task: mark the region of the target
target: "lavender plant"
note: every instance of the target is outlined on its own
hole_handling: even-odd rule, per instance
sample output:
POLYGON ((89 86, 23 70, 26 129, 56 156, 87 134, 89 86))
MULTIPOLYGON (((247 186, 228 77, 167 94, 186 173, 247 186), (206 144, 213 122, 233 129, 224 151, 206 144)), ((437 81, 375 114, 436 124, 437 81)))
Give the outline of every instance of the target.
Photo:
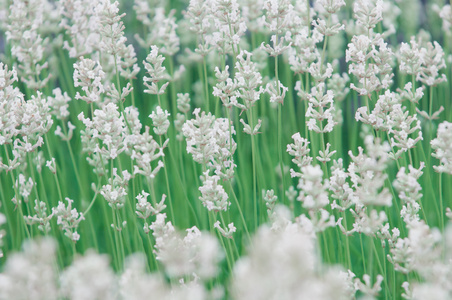
POLYGON ((0 299, 431 299, 451 299, 452 201, 452 13, 449 1, 335 0, 193 0, 171 1, 149 0, 122 1, 100 0, 17 0, 0 2, 0 270, 0 299))

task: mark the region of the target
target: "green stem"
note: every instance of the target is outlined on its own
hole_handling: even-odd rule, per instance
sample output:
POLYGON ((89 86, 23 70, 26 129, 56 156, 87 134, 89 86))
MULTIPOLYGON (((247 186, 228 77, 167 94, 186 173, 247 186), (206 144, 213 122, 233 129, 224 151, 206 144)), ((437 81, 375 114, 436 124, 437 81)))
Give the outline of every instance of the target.
MULTIPOLYGON (((168 167, 167 163, 165 160, 165 156, 163 156, 162 159, 164 166, 164 170, 166 183, 167 189, 169 206, 170 210, 171 217, 174 225, 176 226, 176 219, 174 214, 172 201, 171 192, 169 184, 168 173, 167 169, 168 167)), ((159 136, 160 142, 161 147, 162 145, 162 136, 159 136)))
POLYGON ((206 112, 207 114, 210 110, 210 105, 208 89, 208 82, 207 69, 206 58, 204 55, 203 60, 203 65, 204 83, 206 107, 206 112))
POLYGON ((439 184, 439 186, 438 193, 439 191, 440 213, 440 218, 441 224, 440 228, 442 229, 442 232, 444 232, 444 225, 445 227, 444 219, 444 215, 443 200, 442 183, 442 174, 440 171, 438 180, 439 184))
POLYGON ((278 128, 277 126, 278 134, 278 150, 279 162, 281 174, 282 182, 281 200, 284 204, 286 202, 285 195, 286 187, 284 169, 282 151, 282 104, 278 104, 278 128))
POLYGON ((246 234, 249 242, 251 242, 251 239, 249 231, 244 217, 243 213, 241 209, 240 204, 233 189, 231 182, 231 180, 227 181, 229 182, 230 189, 233 195, 233 197, 237 206, 238 210, 239 210, 239 214, 241 218, 246 234))
POLYGON ((362 234, 359 235, 360 238, 360 242, 361 252, 363 264, 364 274, 367 274, 366 263, 366 257, 364 253, 364 249, 362 237, 362 234))
POLYGON ((250 121, 251 133, 252 158, 252 162, 253 184, 253 195, 254 215, 254 219, 255 231, 258 227, 258 214, 257 193, 257 186, 256 165, 256 160, 254 135, 252 131, 254 130, 253 114, 251 110, 248 111, 248 116, 250 121))

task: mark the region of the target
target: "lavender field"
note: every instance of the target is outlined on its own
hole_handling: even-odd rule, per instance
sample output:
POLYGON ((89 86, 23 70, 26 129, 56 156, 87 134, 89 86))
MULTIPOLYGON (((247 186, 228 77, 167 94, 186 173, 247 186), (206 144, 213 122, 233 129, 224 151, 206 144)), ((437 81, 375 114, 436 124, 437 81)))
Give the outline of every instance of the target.
POLYGON ((452 299, 452 8, 448 0, 189 0, 141 0, 114 2, 107 0, 0 0, 0 300, 241 299, 247 300, 324 299, 452 299))

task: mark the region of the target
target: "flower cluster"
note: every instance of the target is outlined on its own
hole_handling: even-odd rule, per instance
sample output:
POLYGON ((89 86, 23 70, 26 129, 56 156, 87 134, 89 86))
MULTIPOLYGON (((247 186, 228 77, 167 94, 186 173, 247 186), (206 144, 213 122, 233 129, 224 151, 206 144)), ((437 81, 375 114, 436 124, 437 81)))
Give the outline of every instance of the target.
POLYGON ((219 270, 217 265, 221 260, 223 255, 219 248, 218 241, 207 233, 202 232, 195 226, 186 230, 187 232, 183 238, 170 222, 165 222, 166 214, 157 214, 156 221, 152 223, 150 227, 153 232, 153 235, 156 241, 155 250, 157 260, 161 262, 165 269, 165 273, 171 278, 178 279, 187 276, 187 278, 192 276, 201 278, 202 280, 206 280, 216 276, 219 270))
POLYGON ((166 59, 163 56, 158 54, 159 50, 157 46, 151 46, 151 51, 146 58, 146 61, 143 61, 146 70, 150 77, 145 76, 143 77, 144 83, 147 88, 144 92, 152 94, 160 95, 164 93, 167 86, 168 86, 169 82, 165 83, 159 87, 159 82, 169 80, 169 76, 166 71, 166 69, 163 65, 163 61, 166 59))
POLYGON ((85 118, 83 112, 77 118, 84 123, 86 130, 81 132, 84 145, 84 151, 91 153, 99 153, 104 160, 114 159, 125 150, 127 146, 125 138, 126 134, 126 128, 123 116, 120 116, 117 105, 110 103, 100 109, 95 110, 93 119, 85 118), (100 145, 97 141, 101 142, 100 145))
POLYGON ((233 161, 233 155, 236 148, 236 144, 231 135, 235 134, 234 127, 228 125, 229 120, 221 118, 216 119, 213 115, 202 112, 200 115, 200 109, 196 109, 193 113, 196 119, 187 120, 183 126, 182 131, 187 141, 187 153, 192 154, 194 160, 203 165, 208 165, 214 168, 217 174, 225 178, 231 177, 235 165, 233 161))
POLYGON ((79 240, 80 236, 77 231, 77 229, 81 221, 85 219, 83 213, 79 213, 76 208, 72 208, 72 204, 74 201, 66 197, 67 205, 65 205, 61 200, 56 208, 52 208, 52 213, 57 219, 57 223, 64 232, 66 236, 75 242, 79 240))
POLYGON ((431 148, 436 151, 431 155, 438 159, 441 165, 432 167, 438 172, 452 174, 452 123, 444 121, 438 127, 437 137, 431 141, 431 148))
POLYGON ((74 82, 74 86, 76 87, 80 86, 85 93, 85 96, 81 96, 78 91, 74 99, 79 99, 87 102, 88 103, 94 103, 99 104, 101 101, 101 94, 105 91, 102 82, 105 76, 105 75, 100 64, 90 59, 82 59, 74 64, 74 72, 73 76, 74 82))
POLYGON ((335 109, 333 103, 334 93, 330 90, 326 91, 325 95, 325 84, 322 82, 317 85, 313 87, 311 93, 307 95, 309 103, 308 108, 306 112, 307 121, 306 122, 308 129, 322 134, 327 132, 331 132, 336 124, 338 124, 334 121, 333 114, 335 109), (326 120, 326 124, 324 126, 324 120, 326 120))
POLYGON ((205 171, 204 176, 203 185, 199 188, 201 195, 199 198, 204 206, 210 211, 218 212, 221 211, 226 211, 231 204, 228 200, 228 195, 224 190, 223 186, 219 185, 218 182, 220 180, 220 176, 216 175, 209 176, 209 171, 205 171))

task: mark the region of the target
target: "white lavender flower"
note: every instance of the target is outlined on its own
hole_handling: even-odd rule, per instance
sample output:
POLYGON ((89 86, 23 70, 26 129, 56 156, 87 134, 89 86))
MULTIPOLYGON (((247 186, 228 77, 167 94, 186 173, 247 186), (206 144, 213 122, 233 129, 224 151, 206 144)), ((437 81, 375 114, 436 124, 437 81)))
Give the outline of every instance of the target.
POLYGON ((237 232, 236 231, 236 226, 235 228, 234 223, 229 223, 227 228, 224 228, 220 226, 220 222, 218 221, 214 223, 214 228, 216 228, 221 234, 223 236, 226 238, 228 238, 232 239, 233 237, 233 233, 237 232))
POLYGON ((118 209, 122 208, 125 204, 127 193, 127 189, 126 189, 128 182, 131 178, 131 176, 127 170, 122 171, 122 174, 118 174, 116 168, 113 169, 113 174, 110 174, 111 178, 110 183, 102 186, 100 193, 105 199, 108 203, 108 205, 114 209, 118 209))
POLYGON ((272 32, 279 34, 283 34, 288 25, 289 21, 287 17, 289 13, 293 8, 289 0, 278 0, 274 1, 270 0, 266 0, 264 3, 265 14, 262 20, 263 25, 268 28, 272 32))
POLYGON ((211 34, 214 25, 212 21, 212 14, 211 1, 194 0, 190 0, 185 16, 189 21, 191 26, 189 28, 192 32, 196 33, 200 41, 197 46, 195 50, 198 54, 204 57, 211 51, 209 40, 211 38, 211 34))
POLYGON ((350 80, 349 75, 348 77, 347 73, 343 73, 342 75, 338 74, 333 74, 331 78, 328 79, 327 84, 329 89, 333 92, 334 96, 334 100, 339 103, 343 101, 348 94, 350 90, 347 86, 347 84, 350 80))
POLYGON ((117 280, 109 265, 109 260, 107 256, 97 254, 92 251, 87 251, 83 257, 77 257, 73 263, 63 271, 60 277, 60 289, 62 296, 75 300, 80 300, 84 299, 89 300, 100 300, 115 299, 117 280))
POLYGON ((324 93, 325 87, 323 82, 320 83, 311 89, 311 93, 307 95, 309 103, 308 108, 306 112, 306 117, 308 118, 306 122, 309 130, 314 131, 318 133, 322 133, 331 132, 336 124, 333 118, 334 107, 333 102, 334 95, 332 91, 328 90, 324 93), (326 124, 324 124, 323 120, 327 120, 326 124))
POLYGON ((400 104, 400 98, 398 94, 387 90, 384 94, 379 96, 378 100, 374 108, 369 115, 367 106, 365 106, 358 108, 355 115, 355 119, 362 122, 366 124, 372 125, 375 130, 380 130, 387 131, 391 129, 391 120, 389 117, 395 106, 400 104))
POLYGON ((147 29, 147 34, 143 38, 136 34, 135 33, 135 38, 142 48, 150 48, 153 44, 159 47, 161 53, 170 56, 174 56, 179 51, 180 45, 180 39, 175 30, 179 28, 176 22, 175 14, 176 10, 170 10, 168 13, 162 6, 148 3, 147 1, 135 1, 134 8, 137 14, 137 19, 139 19, 147 29))
POLYGON ((75 99, 80 99, 85 101, 88 103, 95 103, 99 104, 101 100, 101 95, 104 91, 103 83, 102 82, 105 77, 105 73, 103 72, 102 68, 99 63, 89 59, 83 58, 74 64, 74 72, 73 76, 74 82, 74 86, 76 87, 80 86, 84 92, 85 92, 86 96, 81 96, 79 92, 76 93, 75 99))
POLYGON ((365 35, 352 36, 351 43, 348 44, 348 48, 346 51, 346 61, 351 62, 349 65, 349 73, 358 78, 359 84, 360 85, 350 84, 350 88, 355 90, 361 95, 369 96, 373 91, 377 91, 383 88, 387 88, 391 85, 393 76, 391 64, 392 51, 387 46, 381 36, 370 37, 365 35))
POLYGON ((99 18, 99 22, 98 31, 101 38, 100 45, 100 49, 111 55, 116 56, 118 55, 122 48, 125 48, 126 39, 123 32, 125 28, 121 19, 126 15, 124 14, 118 15, 119 10, 118 6, 119 4, 118 0, 111 4, 110 0, 100 0, 98 5, 95 8, 95 12, 99 18))
POLYGON ((214 17, 213 20, 216 30, 212 34, 212 39, 211 43, 217 48, 219 54, 225 54, 223 53, 233 54, 238 52, 238 47, 242 37, 247 30, 246 25, 240 14, 239 5, 237 0, 217 0, 212 2, 212 12, 214 17))
POLYGON ((408 237, 404 238, 399 238, 392 249, 390 249, 390 254, 388 254, 388 258, 396 270, 405 274, 411 271, 415 271, 428 278, 436 277, 433 272, 436 261, 439 261, 441 254, 441 249, 439 246, 441 242, 441 235, 438 229, 430 229, 428 225, 422 220, 414 220, 407 224, 408 230, 408 237))
POLYGON ((155 204, 154 206, 150 203, 147 201, 147 197, 150 195, 144 191, 142 191, 137 197, 136 195, 137 202, 136 207, 136 211, 135 211, 138 217, 144 220, 144 225, 143 229, 146 234, 150 232, 150 227, 148 223, 147 224, 147 220, 150 216, 155 215, 161 214, 161 210, 162 211, 167 207, 164 203, 165 199, 166 199, 166 195, 162 195, 162 198, 160 202, 155 204))
POLYGON ((348 168, 353 188, 356 196, 357 204, 366 205, 375 205, 392 206, 392 198, 391 194, 384 184, 387 175, 384 171, 388 160, 389 145, 387 143, 383 143, 378 139, 368 135, 365 140, 367 154, 364 154, 362 147, 357 148, 359 152, 357 156, 354 156, 350 150, 349 154, 352 160, 348 168))
MULTIPOLYGON (((295 163, 301 170, 305 166, 310 165, 312 161, 312 157, 309 156, 310 149, 309 148, 309 144, 310 142, 306 139, 301 137, 300 133, 298 132, 291 136, 294 141, 294 144, 287 144, 287 151, 289 155, 293 156, 292 162, 295 163)), ((291 169, 291 177, 301 177, 301 173, 297 173, 291 169)))
POLYGON ((66 205, 60 200, 56 208, 52 208, 52 213, 57 219, 57 223, 64 232, 65 236, 66 236, 70 239, 75 242, 79 240, 80 236, 77 229, 81 221, 85 219, 83 213, 79 213, 76 208, 71 207, 74 201, 66 197, 67 205, 66 205))
POLYGON ((65 29, 69 37, 68 39, 63 42, 63 48, 68 50, 70 57, 75 58, 87 56, 100 49, 99 44, 100 35, 96 29, 99 23, 99 17, 95 12, 95 8, 99 3, 99 1, 83 0, 79 0, 75 2, 71 0, 61 0, 61 10, 62 18, 60 26, 65 29))
POLYGON ((142 253, 136 253, 126 258, 125 269, 119 279, 119 292, 121 299, 140 300, 144 300, 152 294, 152 296, 158 299, 168 299, 172 292, 165 282, 163 277, 158 274, 148 274, 145 269, 146 259, 142 253))
POLYGON ((323 177, 323 173, 319 165, 314 166, 308 165, 302 168, 302 176, 300 181, 298 187, 302 192, 297 199, 298 200, 303 202, 303 206, 308 209, 317 209, 322 207, 328 204, 328 194, 324 192, 323 186, 321 182, 323 177))
POLYGON ((405 167, 401 167, 394 182, 394 186, 399 192, 399 198, 406 203, 411 202, 419 201, 422 197, 422 193, 421 192, 422 188, 418 181, 418 180, 423 173, 422 170, 425 166, 424 162, 421 162, 418 170, 411 165, 408 166, 409 171, 407 174, 405 167))
POLYGON ((420 48, 414 37, 412 37, 409 44, 402 42, 399 51, 399 57, 400 63, 399 67, 401 71, 407 73, 407 74, 416 76, 420 73, 422 64, 424 63, 420 48))
POLYGON ((355 232, 364 234, 368 236, 375 237, 381 232, 385 225, 388 219, 387 214, 383 211, 378 211, 375 209, 368 209, 367 207, 360 204, 356 204, 354 209, 349 209, 355 219, 352 230, 347 230, 342 224, 342 218, 338 218, 337 225, 345 235, 350 235, 355 232))
POLYGON ((439 13, 439 15, 441 18, 443 22, 443 23, 442 27, 445 33, 449 36, 451 36, 452 34, 451 27, 452 29, 452 10, 451 5, 447 4, 443 6, 443 7, 439 13))
POLYGON ((412 116, 409 115, 409 111, 404 111, 405 107, 402 107, 400 103, 393 106, 393 107, 388 119, 389 134, 392 135, 390 139, 392 148, 395 153, 390 155, 393 159, 397 159, 404 152, 410 151, 408 150, 414 147, 419 141, 423 140, 420 121, 417 118, 416 114, 412 116), (409 136, 416 133, 417 130, 417 137, 414 138, 409 136), (398 147, 399 149, 395 151, 398 147))
POLYGON ((52 212, 49 216, 47 210, 46 203, 41 201, 35 200, 35 204, 34 208, 35 212, 35 215, 31 216, 24 216, 24 218, 25 222, 29 225, 33 225, 37 224, 39 226, 37 226, 39 230, 46 234, 51 231, 50 221, 53 217, 53 213, 52 212))
POLYGON ((43 97, 42 93, 37 92, 37 96, 32 95, 31 99, 22 104, 17 116, 21 125, 20 132, 22 139, 17 138, 14 142, 14 148, 17 150, 27 152, 31 152, 43 145, 44 141, 43 137, 50 129, 53 123, 50 113, 50 108, 47 99, 43 97))
POLYGON ((187 120, 183 126, 182 131, 187 140, 187 153, 192 154, 195 161, 201 164, 206 164, 213 159, 213 155, 218 151, 218 146, 215 139, 214 140, 215 133, 212 129, 215 118, 211 113, 206 114, 205 112, 200 113, 200 109, 198 108, 194 110, 193 115, 195 115, 195 119, 187 120))
POLYGON ((319 162, 325 163, 331 161, 331 157, 337 152, 336 150, 330 151, 331 144, 329 143, 328 142, 324 151, 320 150, 319 152, 319 156, 316 157, 319 162))
POLYGON ((155 221, 150 227, 156 240, 155 249, 157 260, 163 264, 166 273, 169 277, 177 279, 186 276, 196 276, 202 279, 209 279, 217 275, 218 271, 218 264, 221 260, 223 256, 216 239, 207 233, 203 233, 196 227, 189 228, 185 237, 183 239, 180 233, 176 231, 170 222, 165 223, 166 214, 158 214, 155 221))
POLYGON ((135 161, 134 170, 134 174, 140 174, 148 178, 154 179, 156 175, 160 169, 164 167, 163 162, 159 159, 164 155, 163 150, 157 142, 152 136, 149 132, 150 128, 146 125, 145 130, 142 134, 137 135, 133 147, 131 157, 135 161), (150 163, 156 161, 157 165, 150 163))
MULTIPOLYGON (((295 74, 299 74, 307 72, 311 64, 316 60, 320 59, 320 55, 318 50, 316 46, 316 41, 311 35, 310 37, 308 26, 296 26, 294 29, 293 35, 291 39, 292 45, 288 50, 288 61, 291 67, 291 69, 295 74)), ((296 7, 300 6, 306 8, 306 4, 303 5, 299 4, 296 7)))
POLYGON ((16 71, 13 67, 10 71, 6 64, 0 63, 0 145, 10 144, 13 142, 13 138, 19 133, 20 120, 21 116, 22 106, 25 102, 23 94, 20 92, 19 88, 13 86, 13 83, 18 80, 16 71))
POLYGON ((204 206, 210 211, 218 212, 221 211, 226 211, 231 204, 231 202, 227 199, 229 198, 222 185, 218 183, 220 176, 216 175, 209 176, 209 171, 205 171, 204 176, 203 185, 199 188, 201 195, 199 198, 204 206))
POLYGON ((331 205, 331 209, 337 209, 340 211, 345 211, 351 207, 356 201, 354 192, 347 180, 350 177, 343 166, 343 162, 342 158, 336 160, 331 168, 331 176, 329 182, 329 190, 332 192, 331 197, 334 199, 331 205))
MULTIPOLYGON (((413 103, 418 104, 419 100, 421 100, 423 98, 424 94, 423 92, 425 88, 425 86, 422 86, 413 91, 413 86, 411 82, 409 82, 405 84, 404 89, 403 91, 399 91, 400 95, 401 93, 402 98, 406 99, 413 103)), ((415 110, 418 111, 418 110, 419 109, 415 110)))
POLYGON ((154 128, 154 132, 158 135, 162 135, 166 134, 167 131, 170 124, 168 117, 171 115, 165 110, 164 112, 160 106, 157 106, 156 108, 149 117, 152 119, 154 128))
POLYGON ((28 179, 22 174, 19 174, 17 179, 15 185, 18 190, 20 195, 23 198, 24 202, 28 202, 28 199, 31 194, 33 187, 36 184, 30 176, 28 179))
POLYGON ((358 278, 355 279, 355 288, 360 291, 364 294, 370 297, 376 297, 380 294, 377 294, 382 290, 381 285, 384 279, 383 275, 378 274, 375 282, 372 286, 370 277, 368 274, 364 274, 363 277, 363 282, 358 278))
POLYGON ((432 166, 436 171, 442 173, 452 174, 452 123, 445 121, 438 126, 437 137, 431 141, 431 147, 435 152, 431 155, 438 159, 440 164, 437 166, 432 166))
POLYGON ((62 141, 67 141, 67 142, 71 140, 73 135, 74 135, 75 125, 70 122, 72 121, 68 121, 67 124, 67 132, 66 134, 64 133, 63 132, 60 125, 57 125, 57 126, 54 133, 55 133, 55 136, 59 136, 60 137, 62 141))
POLYGON ((143 191, 135 198, 138 200, 136 206, 136 212, 139 218, 146 219, 152 215, 156 215, 161 213, 162 210, 166 208, 166 205, 164 204, 165 198, 166 200, 166 195, 163 194, 160 202, 152 206, 152 204, 147 201, 147 197, 150 195, 144 191, 143 191))
POLYGON ((52 108, 52 114, 56 116, 57 119, 62 120, 67 119, 69 115, 69 113, 68 109, 69 105, 68 102, 72 100, 71 99, 65 91, 63 94, 60 88, 55 88, 53 92, 54 97, 48 97, 49 106, 52 108))
POLYGON ((23 243, 23 252, 11 254, 4 265, 3 273, 0 276, 0 299, 18 299, 55 300, 58 298, 56 261, 56 242, 50 238, 43 238, 39 240, 30 240, 23 243))
POLYGON ((353 10, 354 11, 354 15, 357 20, 357 25, 361 26, 367 30, 373 29, 381 20, 383 20, 382 14, 383 10, 383 0, 359 0, 355 2, 353 10))
POLYGON ((222 118, 215 119, 211 113, 205 114, 205 112, 200 113, 200 108, 194 110, 195 119, 187 120, 183 126, 182 131, 187 141, 187 153, 192 154, 194 160, 200 164, 214 168, 216 173, 223 178, 231 178, 235 165, 233 162, 233 155, 237 146, 235 142, 232 138, 232 134, 235 134, 234 126, 229 126, 229 120, 222 118))
POLYGON ((118 108, 115 104, 109 103, 101 109, 95 109, 93 119, 85 118, 83 112, 79 114, 78 119, 83 122, 86 128, 85 130, 81 132, 82 143, 84 143, 84 151, 91 153, 99 153, 105 160, 114 159, 127 148, 125 140, 126 134, 126 127, 123 116, 119 113, 118 108))
POLYGON ((163 56, 158 54, 159 50, 157 46, 151 46, 151 51, 146 58, 146 61, 142 61, 149 76, 149 77, 145 76, 143 77, 144 83, 147 89, 143 91, 146 93, 160 95, 164 93, 167 86, 168 86, 169 82, 163 83, 159 88, 159 83, 163 81, 167 81, 170 79, 165 67, 163 66, 163 62, 165 59, 163 56))
POLYGON ((286 93, 288 90, 288 88, 282 85, 283 84, 279 81, 277 82, 275 81, 272 82, 267 84, 266 88, 266 92, 270 95, 270 102, 273 103, 277 103, 284 104, 284 100, 286 93))
POLYGON ((177 109, 183 113, 186 114, 190 111, 190 97, 188 93, 182 94, 183 93, 178 93, 177 96, 177 109))
POLYGON ((223 71, 220 71, 218 67, 215 67, 215 75, 217 79, 217 84, 213 88, 213 95, 220 98, 224 106, 224 107, 228 109, 232 107, 232 104, 236 98, 235 93, 237 87, 236 82, 232 80, 229 76, 229 66, 227 65, 223 71))
MULTIPOLYGON (((54 174, 56 174, 57 170, 56 172, 56 165, 55 158, 52 157, 51 160, 47 161, 46 162, 46 167, 54 174)), ((42 153, 41 151, 40 153, 42 153)))
POLYGON ((260 99, 260 95, 264 92, 264 88, 262 86, 262 75, 257 71, 255 63, 251 61, 252 54, 246 51, 241 51, 237 58, 235 78, 236 82, 236 98, 241 99, 244 103, 239 103, 236 101, 232 102, 234 106, 242 110, 247 110, 254 106, 255 102, 260 99))
POLYGON ((340 271, 336 268, 325 269, 320 267, 320 259, 316 255, 313 237, 297 224, 286 221, 286 225, 274 232, 266 226, 260 227, 253 239, 247 255, 241 257, 234 266, 234 274, 231 289, 234 299, 294 299, 298 298, 305 299, 347 299, 347 281, 340 275, 340 271))
POLYGON ((44 88, 52 75, 48 74, 44 77, 44 72, 48 67, 48 62, 44 59, 45 48, 49 42, 49 39, 44 39, 38 30, 43 26, 44 14, 44 9, 48 9, 49 5, 44 1, 39 0, 29 1, 15 0, 11 5, 9 9, 9 15, 6 36, 7 40, 11 43, 11 53, 17 60, 19 64, 19 72, 23 81, 30 90, 38 90, 44 88), (43 58, 45 62, 41 64, 43 58))
POLYGON ((440 70, 446 67, 443 50, 440 44, 435 41, 434 43, 427 43, 427 47, 420 50, 423 63, 420 72, 417 76, 417 80, 419 80, 425 84, 429 86, 435 86, 442 82, 446 82, 447 78, 445 74, 439 74, 440 70))
POLYGON ((271 215, 276 205, 278 197, 275 194, 274 190, 272 189, 273 190, 262 191, 263 199, 265 203, 267 208, 267 212, 269 216, 271 215))

